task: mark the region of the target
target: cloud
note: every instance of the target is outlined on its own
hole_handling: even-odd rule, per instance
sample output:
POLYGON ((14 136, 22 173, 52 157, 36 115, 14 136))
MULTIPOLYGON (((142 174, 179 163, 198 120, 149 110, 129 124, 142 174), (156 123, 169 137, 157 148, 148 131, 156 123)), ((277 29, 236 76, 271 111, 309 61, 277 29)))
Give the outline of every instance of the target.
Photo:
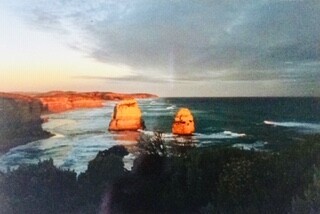
POLYGON ((97 76, 93 76, 83 75, 81 76, 74 76, 73 78, 77 79, 94 80, 102 80, 108 82, 126 82, 147 83, 156 83, 161 84, 165 83, 176 84, 188 84, 194 82, 205 81, 203 80, 208 81, 208 79, 200 78, 200 77, 192 79, 185 77, 177 78, 173 79, 167 76, 152 76, 154 77, 149 76, 131 75, 119 77, 115 77, 97 76))
POLYGON ((292 80, 305 82, 319 79, 320 65, 320 26, 318 22, 320 18, 320 2, 313 0, 236 0, 223 1, 217 0, 161 0, 156 2, 148 0, 103 0, 87 1, 75 0, 65 1, 59 0, 52 2, 31 0, 27 0, 22 2, 15 1, 26 18, 33 25, 45 30, 52 30, 65 33, 69 46, 82 52, 99 61, 111 64, 123 64, 131 67, 135 71, 134 75, 111 80, 124 81, 157 81, 164 82, 173 81, 182 83, 188 81, 202 81, 219 80, 226 81, 235 80, 239 81, 292 80), (311 69, 304 63, 314 63, 311 69))

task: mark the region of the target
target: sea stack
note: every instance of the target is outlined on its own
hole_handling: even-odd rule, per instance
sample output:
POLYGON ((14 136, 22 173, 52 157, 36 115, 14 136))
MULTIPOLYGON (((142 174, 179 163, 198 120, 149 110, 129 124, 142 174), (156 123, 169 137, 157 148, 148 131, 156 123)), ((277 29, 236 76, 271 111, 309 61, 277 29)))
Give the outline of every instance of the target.
POLYGON ((186 108, 181 108, 176 114, 174 120, 172 128, 172 132, 173 134, 184 135, 190 135, 194 133, 195 129, 194 121, 193 116, 190 110, 186 108))
POLYGON ((130 99, 128 100, 124 100, 120 102, 114 107, 114 111, 108 129, 111 131, 124 131, 128 130, 135 131, 139 129, 144 129, 144 122, 142 118, 142 114, 137 102, 135 99, 130 99))

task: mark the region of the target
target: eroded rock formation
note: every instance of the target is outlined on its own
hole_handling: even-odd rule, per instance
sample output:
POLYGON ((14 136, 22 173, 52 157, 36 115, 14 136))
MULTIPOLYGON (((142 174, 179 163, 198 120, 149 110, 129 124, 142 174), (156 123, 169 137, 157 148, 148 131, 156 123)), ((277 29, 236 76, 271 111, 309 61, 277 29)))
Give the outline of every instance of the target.
POLYGON ((114 111, 109 126, 109 130, 113 131, 117 131, 132 130, 144 129, 144 122, 142 118, 142 114, 137 102, 135 99, 131 99, 127 100, 124 100, 120 102, 114 107, 114 111))
POLYGON ((172 127, 172 132, 173 134, 184 135, 189 135, 193 134, 195 130, 194 119, 192 114, 190 110, 186 108, 182 108, 176 113, 172 127))
POLYGON ((0 93, 0 152, 5 151, 13 147, 32 141, 38 140, 50 136, 48 132, 43 131, 41 125, 42 123, 41 114, 43 107, 40 101, 31 97, 17 94, 0 93))

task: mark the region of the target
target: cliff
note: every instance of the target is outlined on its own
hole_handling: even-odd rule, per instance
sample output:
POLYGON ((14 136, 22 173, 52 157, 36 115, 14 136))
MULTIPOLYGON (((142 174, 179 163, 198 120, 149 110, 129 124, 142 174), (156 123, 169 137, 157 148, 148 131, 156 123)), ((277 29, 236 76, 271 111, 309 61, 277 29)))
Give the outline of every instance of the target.
POLYGON ((4 152, 13 147, 32 141, 34 141, 51 136, 51 134, 43 130, 41 126, 42 123, 41 114, 45 112, 60 112, 80 108, 87 108, 102 107, 104 102, 110 100, 123 100, 133 98, 151 98, 158 97, 155 95, 142 93, 130 94, 126 94, 107 92, 85 92, 63 91, 51 91, 53 92, 41 93, 4 93, 0 92, 0 153, 4 152))
POLYGON ((61 112, 74 109, 81 108, 87 108, 102 107, 103 102, 100 98, 91 96, 90 95, 73 92, 67 92, 63 93, 56 93, 38 94, 34 96, 35 98, 39 99, 45 108, 50 112, 61 112))
POLYGON ((45 107, 49 112, 61 112, 74 109, 81 108, 87 108, 102 107, 103 102, 110 100, 121 100, 135 98, 153 98, 158 97, 155 95, 142 93, 130 94, 126 94, 107 92, 84 92, 62 91, 52 91, 52 92, 33 94, 31 96, 40 100, 45 107))
POLYGON ((41 113, 43 111, 43 107, 40 101, 31 97, 23 95, 17 94, 0 93, 0 137, 0 152, 4 152, 11 148, 28 142, 37 140, 51 136, 48 132, 43 131, 41 124, 42 124, 41 113))

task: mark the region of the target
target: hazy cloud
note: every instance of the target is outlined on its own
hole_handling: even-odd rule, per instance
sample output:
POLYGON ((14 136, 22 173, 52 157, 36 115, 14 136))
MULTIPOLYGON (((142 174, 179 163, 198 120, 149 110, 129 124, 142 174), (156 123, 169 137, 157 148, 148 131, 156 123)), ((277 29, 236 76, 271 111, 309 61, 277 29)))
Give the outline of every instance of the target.
MULTIPOLYGON (((60 0, 50 2, 42 0, 27 0, 22 2, 17 0, 14 5, 28 21, 39 28, 55 30, 65 33, 69 46, 78 50, 99 61, 114 64, 124 64, 133 68, 136 76, 130 76, 111 80, 124 81, 143 81, 175 82, 220 80, 225 81, 246 81, 283 80, 301 82, 313 84, 315 80, 320 82, 320 24, 320 2, 315 0, 230 0, 226 1, 214 0, 162 0, 158 1, 144 0, 100 0, 90 1, 72 0, 68 1, 60 0)), ((89 78, 102 78, 111 79, 106 77, 85 77, 89 78)))

